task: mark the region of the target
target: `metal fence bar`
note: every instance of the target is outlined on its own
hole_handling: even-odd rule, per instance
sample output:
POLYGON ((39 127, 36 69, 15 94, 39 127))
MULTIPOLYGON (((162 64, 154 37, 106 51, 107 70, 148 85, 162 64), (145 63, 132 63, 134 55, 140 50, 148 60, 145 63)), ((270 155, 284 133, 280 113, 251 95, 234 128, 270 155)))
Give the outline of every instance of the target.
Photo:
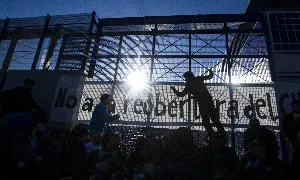
POLYGON ((15 35, 13 39, 12 39, 6 55, 2 65, 2 69, 3 71, 7 71, 10 63, 12 59, 17 43, 19 39, 20 34, 22 30, 22 28, 17 28, 15 32, 15 35))
POLYGON ((48 26, 50 21, 51 16, 49 15, 47 15, 46 18, 45 23, 42 34, 41 35, 36 51, 33 61, 32 65, 31 70, 35 70, 36 68, 37 63, 40 55, 40 52, 42 48, 43 43, 45 38, 45 36, 48 30, 48 26))

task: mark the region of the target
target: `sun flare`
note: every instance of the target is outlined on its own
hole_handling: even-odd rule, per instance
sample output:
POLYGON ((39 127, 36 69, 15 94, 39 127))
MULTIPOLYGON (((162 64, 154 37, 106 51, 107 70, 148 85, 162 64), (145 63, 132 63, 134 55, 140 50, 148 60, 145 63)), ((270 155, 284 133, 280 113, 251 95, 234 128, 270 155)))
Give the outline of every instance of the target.
POLYGON ((149 87, 147 80, 147 76, 146 76, 145 72, 139 70, 135 70, 135 71, 130 72, 126 80, 126 84, 129 85, 131 94, 132 93, 138 93, 148 89, 149 87))

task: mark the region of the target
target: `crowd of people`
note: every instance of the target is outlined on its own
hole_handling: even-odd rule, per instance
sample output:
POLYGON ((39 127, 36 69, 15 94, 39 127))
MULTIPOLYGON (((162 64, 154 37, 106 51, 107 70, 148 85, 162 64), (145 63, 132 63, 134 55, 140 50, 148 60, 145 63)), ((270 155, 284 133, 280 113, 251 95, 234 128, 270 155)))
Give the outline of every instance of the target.
POLYGON ((193 179, 216 180, 247 180, 268 179, 272 180, 289 179, 298 178, 296 177, 298 165, 294 164, 286 164, 278 158, 278 143, 274 133, 256 123, 257 120, 253 119, 253 124, 245 133, 244 141, 245 151, 244 155, 240 159, 232 147, 227 146, 227 140, 226 133, 218 132, 213 132, 208 144, 200 147, 195 144, 193 138, 193 133, 189 128, 181 127, 166 135, 159 137, 152 137, 140 136, 136 137, 133 151, 125 151, 121 145, 121 134, 115 131, 107 130, 101 134, 93 135, 93 141, 90 135, 87 124, 77 124, 70 131, 62 129, 60 130, 53 130, 47 133, 44 122, 38 122, 34 124, 31 131, 21 130, 10 132, 4 128, 5 122, 1 120, 1 172, 0 179, 47 179, 51 180, 60 179, 94 180, 111 179, 129 179, 133 180, 144 179, 193 179))
MULTIPOLYGON (((298 173, 297 171, 300 167, 300 100, 292 103, 293 111, 285 115, 282 127, 282 133, 292 145, 294 151, 291 163, 287 163, 279 158, 279 144, 275 132, 261 125, 258 119, 254 118, 249 121, 249 125, 244 134, 243 146, 245 150, 242 157, 238 156, 234 148, 228 145, 227 133, 218 121, 218 117, 213 116, 214 111, 212 106, 199 112, 206 122, 205 127, 210 135, 206 145, 199 146, 195 143, 192 130, 186 127, 182 127, 158 137, 147 137, 147 135, 139 135, 134 138, 134 148, 130 151, 123 148, 121 141, 123 134, 110 128, 108 123, 120 118, 119 114, 112 115, 113 108, 112 100, 109 94, 101 94, 100 102, 95 108, 89 125, 80 123, 69 129, 60 128, 56 129, 48 129, 48 117, 39 111, 35 103, 31 103, 29 110, 8 111, 14 107, 6 106, 5 100, 10 92, 1 93, 0 106, 0 179, 7 180, 28 179, 63 180, 71 179, 76 180, 110 180, 115 179, 126 180, 161 180, 165 179, 174 180, 180 179, 219 180, 270 180, 297 179, 298 173), (210 118, 216 125, 218 131, 214 131, 209 123, 210 118)), ((181 96, 187 95, 187 91, 193 91, 195 97, 199 102, 205 98, 207 102, 211 102, 211 96, 203 96, 192 89, 198 83, 193 75, 187 73, 185 79, 196 83, 191 85, 186 84, 186 90, 179 92, 173 87, 174 94, 181 96)), ((24 87, 19 91, 27 92, 28 88, 24 87)), ((203 85, 201 92, 208 92, 203 85)), ((203 82, 203 78, 196 79, 203 82)), ((29 96, 31 93, 22 93, 29 96)), ((29 104, 32 99, 28 99, 29 104)))
MULTIPOLYGON (((24 124, 20 126, 12 126, 6 119, 14 119, 10 116, 1 117, 1 159, 0 164, 1 172, 0 179, 59 179, 97 180, 108 179, 130 179, 134 180, 143 179, 193 179, 216 180, 248 180, 268 179, 272 180, 289 179, 295 179, 299 165, 299 149, 295 147, 295 160, 289 165, 279 159, 278 141, 274 132, 260 125, 259 121, 255 118, 250 120, 249 126, 244 133, 244 146, 245 152, 243 156, 239 157, 233 148, 228 146, 227 134, 222 131, 212 131, 208 144, 198 147, 194 141, 192 131, 186 127, 181 127, 168 134, 158 137, 136 136, 133 151, 125 151, 121 143, 122 134, 109 128, 106 123, 101 123, 100 126, 92 122, 88 125, 79 123, 70 129, 53 129, 49 132, 47 128, 47 122, 46 118, 35 119, 34 123, 24 124)), ((99 119, 103 118, 109 121, 119 118, 118 114, 113 117, 110 113, 110 96, 106 94, 102 96, 97 115, 99 119)), ((296 147, 300 144, 297 139, 293 139, 296 134, 292 131, 285 130, 284 132, 294 133, 288 136, 296 147)), ((289 113, 285 129, 295 127, 289 113)), ((299 112, 299 101, 293 103, 295 104, 293 113, 299 112)))

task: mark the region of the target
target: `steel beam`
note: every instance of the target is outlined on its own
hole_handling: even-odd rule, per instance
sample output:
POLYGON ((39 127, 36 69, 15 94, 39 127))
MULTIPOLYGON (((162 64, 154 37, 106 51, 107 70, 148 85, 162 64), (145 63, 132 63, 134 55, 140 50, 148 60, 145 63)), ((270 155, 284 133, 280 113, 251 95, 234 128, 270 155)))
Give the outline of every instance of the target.
POLYGON ((67 39, 64 35, 62 42, 59 52, 58 59, 57 57, 57 62, 55 68, 55 70, 59 70, 60 68, 61 63, 62 59, 61 61, 62 58, 66 43, 67 39))
POLYGON ((189 15, 167 16, 152 16, 140 17, 118 18, 108 18, 100 19, 99 23, 103 26, 119 26, 138 25, 159 24, 175 24, 196 23, 214 23, 235 22, 257 22, 262 20, 263 18, 262 14, 253 14, 249 15, 243 14, 220 14, 208 15, 204 15, 198 14, 200 15, 189 15))
POLYGON ((11 42, 6 55, 2 65, 2 69, 0 70, 4 71, 7 71, 10 63, 11 63, 12 58, 18 41, 19 39, 19 37, 23 28, 17 28, 15 32, 14 37, 11 41, 11 42))
MULTIPOLYGON (((152 37, 153 35, 152 42, 152 46, 151 59, 150 74, 150 82, 152 82, 153 78, 154 63, 156 51, 155 45, 156 47, 156 39, 157 33, 156 35, 157 29, 157 25, 156 23, 154 29, 152 29, 152 37)), ((150 117, 151 119, 150 115, 147 115, 147 125, 145 126, 149 127, 150 125, 150 117)))
MULTIPOLYGON (((223 34, 225 30, 221 29, 203 29, 201 30, 159 30, 155 33, 158 35, 169 34, 223 34)), ((129 35, 151 35, 154 33, 151 31, 111 31, 107 31, 103 30, 102 35, 103 36, 119 36, 124 35, 122 36, 129 35)), ((227 31, 230 33, 263 33, 263 30, 259 29, 231 29, 227 31)))
POLYGON ((98 25, 97 24, 97 29, 94 45, 92 53, 92 59, 90 60, 90 64, 88 72, 88 78, 92 78, 93 77, 96 63, 96 60, 95 60, 98 54, 99 47, 101 38, 102 26, 98 25))
POLYGON ((53 56, 53 53, 56 46, 57 42, 59 38, 60 26, 56 25, 58 26, 55 27, 54 34, 52 34, 52 35, 48 49, 45 60, 43 66, 43 70, 46 70, 44 69, 48 70, 49 66, 47 66, 48 63, 53 56))
POLYGON ((0 44, 2 40, 3 40, 7 33, 8 27, 10 20, 9 18, 6 18, 3 26, 1 29, 2 29, 2 32, 0 36, 0 44))
POLYGON ((37 63, 39 59, 41 48, 42 50, 43 41, 44 43, 45 36, 48 30, 48 26, 50 21, 50 15, 47 15, 46 18, 44 26, 43 31, 40 38, 36 51, 33 61, 32 65, 31 70, 35 70, 36 68, 37 63))
POLYGON ((154 62, 155 57, 156 53, 155 51, 156 39, 157 26, 155 23, 155 27, 152 31, 153 36, 152 41, 152 51, 150 56, 151 60, 150 75, 150 81, 152 81, 153 74, 154 62))
MULTIPOLYGON (((227 23, 224 23, 225 36, 226 46, 226 54, 227 56, 226 60, 227 64, 229 83, 229 89, 230 103, 233 99, 233 89, 231 79, 231 70, 232 66, 231 53, 229 46, 228 30, 227 23)), ((231 120, 230 124, 231 134, 231 143, 234 150, 236 145, 235 140, 235 117, 231 116, 233 117, 230 117, 231 120)))
POLYGON ((117 77, 118 73, 119 65, 121 58, 121 53, 123 40, 123 36, 120 36, 118 51, 118 56, 116 62, 116 66, 114 72, 114 76, 113 83, 114 81, 111 91, 111 97, 113 98, 114 93, 115 89, 115 86, 118 84, 114 83, 117 81, 117 77))
MULTIPOLYGON (((96 19, 95 20, 96 16, 96 12, 94 11, 93 10, 91 20, 88 32, 87 44, 86 45, 84 52, 85 55, 89 55, 89 50, 91 45, 92 39, 91 41, 93 34, 93 29, 96 19)), ((81 67, 81 71, 84 73, 87 61, 87 58, 85 58, 82 62, 81 67)))
MULTIPOLYGON (((188 53, 187 55, 154 55, 154 58, 168 58, 172 59, 179 58, 188 59, 189 57, 188 53)), ((267 58, 270 56, 266 55, 231 55, 230 58, 267 58)), ((194 59, 197 58, 227 58, 228 56, 224 54, 225 55, 191 55, 190 57, 194 59)), ((121 58, 150 58, 148 59, 152 58, 152 55, 121 55, 121 58)), ((99 55, 98 54, 97 59, 106 58, 116 58, 119 56, 117 55, 99 55)))

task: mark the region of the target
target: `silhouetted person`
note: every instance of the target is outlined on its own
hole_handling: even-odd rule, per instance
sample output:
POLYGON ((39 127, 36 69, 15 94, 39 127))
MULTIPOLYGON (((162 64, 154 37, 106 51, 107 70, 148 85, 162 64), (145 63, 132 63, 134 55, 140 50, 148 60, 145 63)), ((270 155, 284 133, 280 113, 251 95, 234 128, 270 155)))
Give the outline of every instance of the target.
POLYGON ((292 112, 287 113, 284 118, 282 128, 283 133, 288 140, 289 140, 293 147, 294 149, 297 139, 297 134, 300 130, 300 100, 295 100, 297 101, 293 101, 291 105, 292 105, 292 112))
POLYGON ((90 132, 90 135, 93 141, 95 136, 96 138, 97 134, 102 133, 107 122, 108 122, 119 119, 120 115, 119 114, 113 115, 111 115, 111 104, 112 100, 109 94, 102 94, 100 98, 100 103, 96 105, 95 109, 94 109, 90 123, 88 128, 90 132))
POLYGON ((177 91, 174 86, 171 86, 171 88, 176 95, 180 97, 183 97, 189 93, 191 93, 196 100, 199 106, 200 115, 202 119, 202 122, 205 128, 208 131, 209 135, 209 137, 214 130, 210 122, 210 118, 218 130, 223 132, 225 131, 219 119, 219 116, 214 104, 212 97, 204 83, 204 80, 208 80, 213 78, 213 73, 210 69, 209 71, 209 75, 207 76, 196 76, 191 72, 187 72, 183 75, 186 81, 184 90, 181 92, 177 91))
POLYGON ((205 179, 222 180, 226 180, 227 177, 232 173, 239 163, 239 158, 233 148, 226 145, 227 141, 227 136, 225 133, 215 132, 212 135, 211 139, 209 144, 203 147, 201 147, 200 151, 202 159, 204 162, 205 166, 203 167, 204 175, 205 179))
POLYGON ((41 122, 37 122, 34 126, 31 133, 26 139, 30 140, 26 142, 26 146, 25 151, 20 153, 18 158, 16 159, 17 163, 13 165, 17 168, 16 170, 17 172, 13 175, 18 175, 12 179, 16 179, 22 178, 27 179, 42 179, 43 174, 42 173, 43 161, 47 147, 47 145, 45 133, 45 125, 41 122))
POLYGON ((289 166, 282 161, 278 157, 279 153, 278 148, 274 146, 272 139, 276 139, 275 133, 271 134, 266 134, 262 131, 261 133, 255 133, 253 137, 252 135, 250 140, 249 138, 246 145, 248 147, 248 151, 242 157, 238 166, 230 176, 227 180, 274 180, 295 179, 290 177, 289 171, 289 166))
POLYGON ((263 135, 267 137, 268 137, 269 141, 267 142, 273 145, 271 146, 273 146, 275 150, 277 146, 278 148, 278 144, 277 137, 275 136, 273 131, 263 126, 261 126, 259 121, 257 118, 253 118, 249 120, 248 126, 244 133, 244 140, 243 142, 244 148, 247 152, 249 149, 249 147, 247 147, 247 144, 255 137, 262 134, 263 135))
POLYGON ((284 119, 282 125, 282 131, 284 135, 290 143, 292 148, 292 158, 291 162, 292 168, 292 172, 297 176, 299 176, 300 158, 300 100, 296 100, 291 103, 292 109, 292 111, 286 114, 285 113, 284 119))
POLYGON ((33 125, 39 121, 47 121, 46 114, 40 106, 36 102, 32 95, 32 91, 34 87, 35 83, 34 81, 27 79, 24 82, 23 86, 18 86, 12 89, 6 90, 0 92, 0 117, 6 124, 11 131, 15 131, 17 132, 21 130, 28 133, 30 132, 33 125))
POLYGON ((44 113, 43 109, 41 109, 34 99, 32 95, 32 91, 34 87, 35 83, 34 81, 26 79, 24 82, 23 86, 18 86, 12 89, 2 91, 0 94, 0 116, 4 116, 9 114, 18 113, 28 113, 36 115, 40 114, 44 114, 44 113))

